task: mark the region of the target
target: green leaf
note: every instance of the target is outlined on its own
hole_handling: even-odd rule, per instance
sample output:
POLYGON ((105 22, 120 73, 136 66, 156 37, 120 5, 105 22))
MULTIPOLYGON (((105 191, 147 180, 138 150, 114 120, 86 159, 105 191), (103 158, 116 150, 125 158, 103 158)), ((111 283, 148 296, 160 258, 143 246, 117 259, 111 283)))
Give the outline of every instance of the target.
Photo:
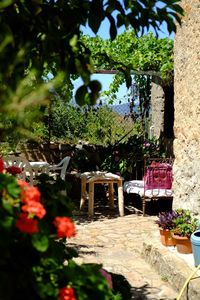
POLYGON ((91 82, 90 80, 89 86, 92 92, 99 92, 100 91, 102 87, 101 83, 97 80, 92 80, 91 82))
POLYGON ((9 214, 13 214, 13 206, 11 204, 8 200, 2 199, 2 206, 9 214))
POLYGON ((47 236, 39 234, 34 234, 32 237, 32 244, 34 248, 40 252, 44 252, 48 249, 49 245, 49 241, 47 236))
POLYGON ((6 216, 5 218, 0 220, 0 224, 4 229, 8 229, 11 228, 14 220, 14 218, 10 216, 6 216))
POLYGON ((15 180, 14 182, 12 182, 7 185, 7 190, 10 196, 16 198, 18 197, 20 192, 20 188, 15 180))
POLYGON ((95 34, 97 33, 102 21, 104 18, 104 14, 102 1, 100 0, 93 0, 90 5, 90 11, 88 20, 88 24, 91 29, 92 29, 95 34))
POLYGON ((77 90, 75 95, 75 99, 78 105, 83 106, 85 103, 85 97, 87 93, 87 87, 84 85, 80 86, 77 90))
POLYGON ((1 0, 0 6, 0 10, 1 9, 5 8, 13 3, 13 0, 1 0))
POLYGON ((115 20, 111 14, 107 13, 106 12, 106 17, 107 17, 110 23, 110 32, 111 40, 114 40, 117 34, 117 30, 116 27, 115 20))

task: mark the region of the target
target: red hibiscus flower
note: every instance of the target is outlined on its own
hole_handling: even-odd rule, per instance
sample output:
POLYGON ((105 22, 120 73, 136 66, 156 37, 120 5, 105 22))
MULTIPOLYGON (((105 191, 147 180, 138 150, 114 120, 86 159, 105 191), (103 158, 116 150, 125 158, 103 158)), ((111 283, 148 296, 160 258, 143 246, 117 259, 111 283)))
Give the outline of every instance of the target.
POLYGON ((65 288, 61 288, 59 291, 59 300, 76 300, 75 296, 74 289, 70 287, 63 287, 65 288))
POLYGON ((6 170, 7 172, 14 176, 15 175, 20 174, 22 171, 22 169, 18 167, 14 166, 9 166, 11 167, 7 167, 6 170))
POLYGON ((71 218, 67 217, 56 217, 53 223, 57 229, 57 237, 60 238, 68 237, 69 238, 73 236, 75 236, 76 232, 75 231, 75 226, 71 218))
POLYGON ((46 213, 46 211, 43 205, 39 202, 32 201, 28 201, 28 203, 26 203, 26 204, 22 206, 22 211, 26 212, 30 214, 34 214, 36 216, 40 219, 42 219, 46 213))
POLYGON ((3 159, 0 159, 0 173, 3 173, 4 169, 4 163, 3 159))
POLYGON ((27 213, 20 213, 19 218, 16 222, 15 224, 16 226, 21 232, 31 234, 37 233, 39 231, 38 224, 37 220, 36 220, 29 218, 27 213))

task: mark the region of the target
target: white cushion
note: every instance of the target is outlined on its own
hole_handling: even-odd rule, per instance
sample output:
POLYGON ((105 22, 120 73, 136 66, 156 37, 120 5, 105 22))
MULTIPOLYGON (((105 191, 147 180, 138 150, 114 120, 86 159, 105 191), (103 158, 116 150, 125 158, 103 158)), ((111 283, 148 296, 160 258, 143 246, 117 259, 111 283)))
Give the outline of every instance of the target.
POLYGON ((144 196, 148 198, 159 197, 172 197, 173 195, 173 193, 172 189, 145 189, 143 180, 131 180, 133 181, 128 181, 124 182, 124 187, 123 185, 124 192, 129 193, 127 194, 134 193, 139 195, 142 197, 144 196))

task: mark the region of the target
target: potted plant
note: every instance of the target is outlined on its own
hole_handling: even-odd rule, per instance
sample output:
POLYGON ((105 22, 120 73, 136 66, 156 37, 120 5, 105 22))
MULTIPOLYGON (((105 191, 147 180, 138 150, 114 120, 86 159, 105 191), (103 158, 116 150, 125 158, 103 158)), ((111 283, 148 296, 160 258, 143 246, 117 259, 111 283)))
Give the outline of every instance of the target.
POLYGON ((165 211, 167 212, 163 212, 159 213, 158 218, 158 220, 156 220, 156 224, 159 226, 161 242, 164 246, 174 246, 176 245, 176 241, 173 239, 171 231, 174 227, 174 219, 176 218, 177 214, 175 211, 165 211))
POLYGON ((198 226, 198 220, 192 216, 190 210, 186 209, 178 209, 176 210, 177 216, 173 219, 174 224, 174 228, 172 230, 173 234, 173 238, 176 240, 176 244, 177 250, 180 253, 185 253, 183 254, 192 253, 192 247, 190 239, 190 237, 195 230, 197 230, 198 226))

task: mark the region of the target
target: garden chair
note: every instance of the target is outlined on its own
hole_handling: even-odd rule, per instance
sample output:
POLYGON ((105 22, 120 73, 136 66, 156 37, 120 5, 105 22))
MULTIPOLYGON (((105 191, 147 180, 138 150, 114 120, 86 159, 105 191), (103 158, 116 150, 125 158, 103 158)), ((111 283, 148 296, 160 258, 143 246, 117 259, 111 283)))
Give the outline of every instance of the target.
POLYGON ((69 156, 65 156, 60 162, 60 163, 53 165, 48 165, 48 166, 43 168, 44 173, 49 173, 50 176, 57 177, 57 175, 60 175, 60 178, 65 181, 66 173, 71 157, 69 156))
POLYGON ((5 168, 13 167, 17 167, 21 169, 21 173, 17 174, 16 173, 16 177, 23 180, 28 182, 31 185, 33 185, 33 171, 31 166, 29 162, 26 158, 13 156, 9 156, 4 158, 3 159, 5 168))
POLYGON ((150 158, 151 159, 145 160, 144 168, 144 175, 142 180, 133 180, 124 182, 124 192, 131 194, 138 194, 142 201, 142 206, 143 216, 145 216, 145 212, 146 202, 148 201, 162 199, 172 199, 173 197, 172 183, 173 179, 172 169, 173 163, 173 159, 157 159, 159 158, 154 159, 150 158))

